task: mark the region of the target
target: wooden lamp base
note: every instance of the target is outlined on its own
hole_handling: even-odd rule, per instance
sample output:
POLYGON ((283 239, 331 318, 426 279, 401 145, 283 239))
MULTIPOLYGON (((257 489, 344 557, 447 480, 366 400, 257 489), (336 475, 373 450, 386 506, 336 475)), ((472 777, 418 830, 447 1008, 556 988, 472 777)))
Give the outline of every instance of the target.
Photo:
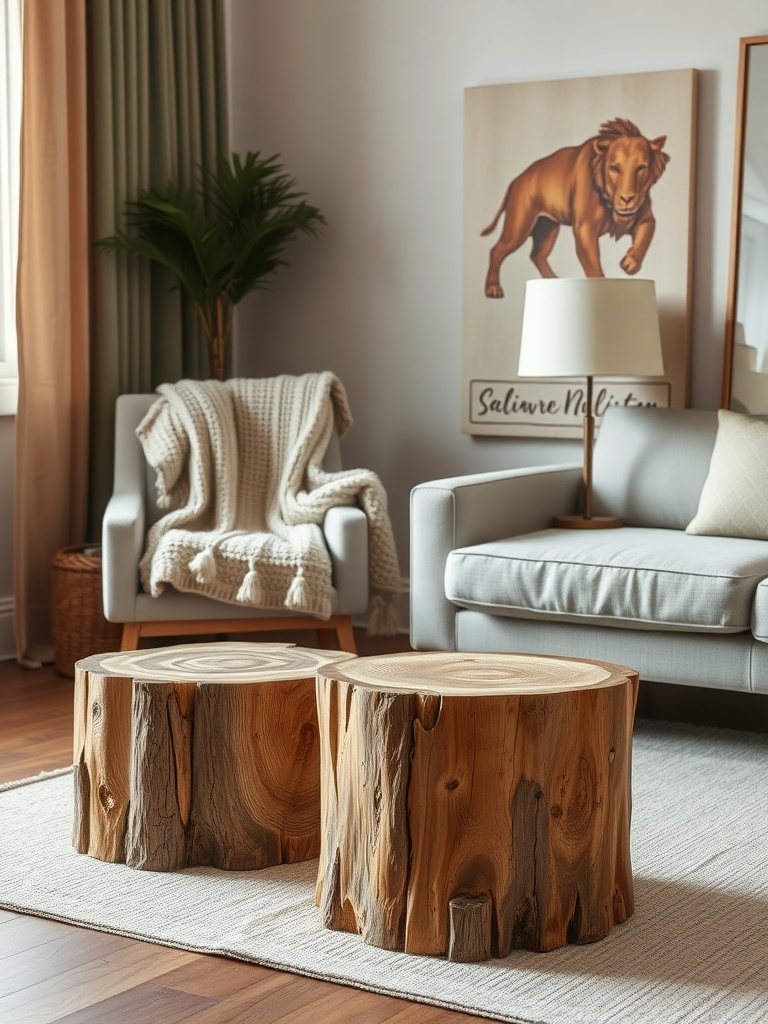
POLYGON ((553 524, 556 528, 565 529, 615 529, 623 526, 623 520, 617 517, 603 516, 589 516, 588 515, 566 515, 553 517, 553 524))

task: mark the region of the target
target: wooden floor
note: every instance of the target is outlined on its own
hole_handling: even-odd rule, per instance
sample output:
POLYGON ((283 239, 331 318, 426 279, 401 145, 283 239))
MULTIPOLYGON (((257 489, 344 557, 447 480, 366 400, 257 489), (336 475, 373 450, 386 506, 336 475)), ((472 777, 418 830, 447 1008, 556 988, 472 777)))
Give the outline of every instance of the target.
MULTIPOLYGON (((217 957, 193 954, 34 917, 0 910, 0 1023, 5 1024, 119 1024, 257 1024, 402 1024, 480 1024, 480 1018, 217 957)), ((12 662, 0 662, 0 784, 71 764, 73 683, 50 668, 27 672, 12 662)), ((374 642, 358 634, 360 654, 409 649, 406 637, 374 642)), ((296 641, 314 646, 309 638, 296 641)))
MULTIPOLYGON (((187 953, 34 917, 0 911, 0 1023, 5 1024, 87 1024, 219 1024, 270 1024, 401 1024, 479 1024, 484 1019, 221 958, 187 953)), ((73 683, 50 668, 27 672, 12 662, 0 662, 0 784, 71 764, 73 683)), ((697 721, 705 724, 768 731, 768 695, 734 694, 642 683, 638 712, 645 717, 697 721)), ((375 642, 358 633, 360 654, 408 650, 407 637, 375 642)), ((306 646, 315 646, 312 636, 295 635, 290 638, 306 646)))

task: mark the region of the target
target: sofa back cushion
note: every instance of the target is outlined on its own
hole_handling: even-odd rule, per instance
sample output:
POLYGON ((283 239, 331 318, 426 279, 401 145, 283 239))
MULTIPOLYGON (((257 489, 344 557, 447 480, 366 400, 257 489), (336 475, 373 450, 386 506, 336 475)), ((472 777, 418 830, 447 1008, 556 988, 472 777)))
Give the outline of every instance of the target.
POLYGON ((763 417, 746 415, 722 409, 718 413, 719 425, 708 476, 704 484, 697 514, 687 528, 687 533, 714 536, 742 537, 768 540, 768 424, 763 417))
POLYGON ((703 486, 708 474, 718 426, 717 411, 615 406, 605 411, 595 445, 593 465, 593 514, 622 517, 625 525, 684 530, 696 514, 703 486))

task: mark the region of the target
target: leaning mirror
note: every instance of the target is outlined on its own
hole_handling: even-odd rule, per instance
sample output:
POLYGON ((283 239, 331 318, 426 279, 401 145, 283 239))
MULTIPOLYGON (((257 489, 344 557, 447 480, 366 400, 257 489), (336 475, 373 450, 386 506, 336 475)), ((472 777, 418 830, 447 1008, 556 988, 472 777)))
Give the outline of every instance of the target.
POLYGON ((750 413, 768 413, 768 120, 765 116, 765 100, 768 95, 768 36, 742 38, 740 42, 739 81, 729 283, 726 313, 726 330, 722 401, 723 407, 750 413))

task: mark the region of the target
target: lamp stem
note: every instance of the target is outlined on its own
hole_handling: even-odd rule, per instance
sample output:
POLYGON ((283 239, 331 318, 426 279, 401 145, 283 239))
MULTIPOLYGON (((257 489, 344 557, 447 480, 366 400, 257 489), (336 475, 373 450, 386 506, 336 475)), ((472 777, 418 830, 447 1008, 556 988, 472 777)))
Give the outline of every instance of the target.
POLYGON ((584 448, 583 471, 584 499, 584 518, 588 520, 592 518, 591 510, 592 504, 592 462, 594 439, 593 392, 593 376, 587 375, 586 408, 584 419, 584 448))
POLYGON ((594 435, 593 390, 593 376, 587 376, 586 407, 584 418, 584 451, 582 476, 584 495, 584 509, 581 515, 572 515, 554 516, 553 525, 558 528, 575 529, 613 529, 622 526, 622 521, 619 517, 599 515, 592 517, 592 478, 594 435))

